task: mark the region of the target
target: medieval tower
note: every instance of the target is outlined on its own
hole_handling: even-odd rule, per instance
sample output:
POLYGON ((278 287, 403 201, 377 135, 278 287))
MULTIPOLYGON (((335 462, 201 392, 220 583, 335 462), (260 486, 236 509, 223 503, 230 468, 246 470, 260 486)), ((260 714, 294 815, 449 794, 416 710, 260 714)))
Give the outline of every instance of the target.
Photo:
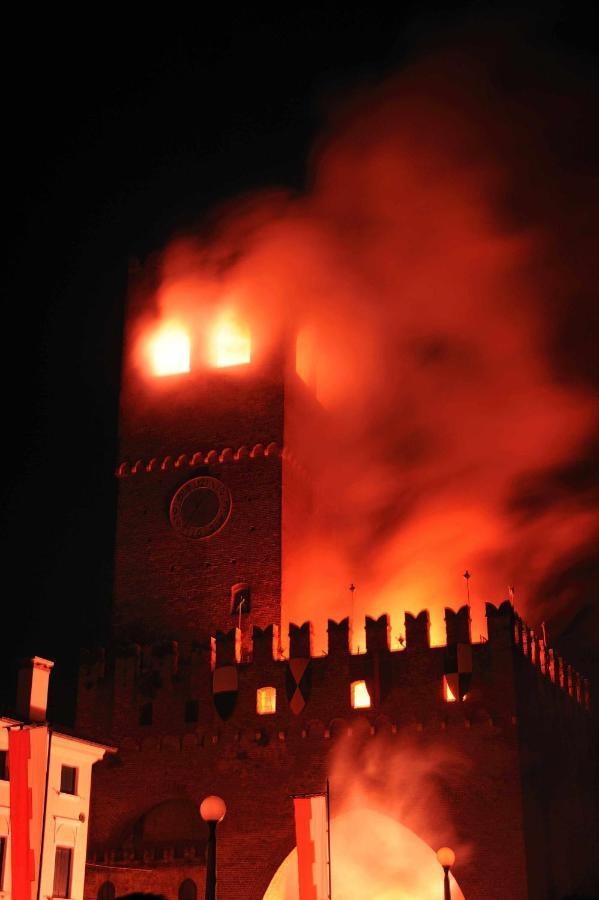
MULTIPOLYGON (((126 352, 122 392, 113 641, 110 647, 87 652, 80 668, 77 731, 118 746, 119 755, 98 766, 93 797, 86 897, 107 899, 134 891, 162 893, 170 900, 194 900, 204 889, 206 835, 196 807, 206 794, 221 794, 228 808, 219 843, 219 900, 283 900, 287 895, 276 884, 295 843, 290 795, 321 790, 329 776, 332 790, 332 828, 353 813, 365 824, 355 848, 368 842, 368 816, 374 812, 409 832, 427 856, 443 843, 458 845, 455 879, 465 898, 562 898, 578 889, 592 857, 592 752, 589 685, 520 620, 510 603, 487 604, 487 636, 476 644, 471 642, 469 609, 446 610, 446 645, 430 647, 428 612, 405 616, 405 645, 391 649, 387 616, 366 621, 366 653, 350 652, 350 621, 328 622, 328 652, 315 655, 310 623, 297 623, 281 636, 287 558, 301 540, 316 503, 310 492, 310 462, 301 455, 301 434, 306 415, 320 415, 313 395, 295 370, 294 339, 264 349, 249 336, 230 359, 200 365, 197 347, 182 344, 177 362, 159 373, 143 370, 132 352, 126 352), (418 784, 417 759, 441 760, 428 810, 404 807, 393 794, 418 784), (354 809, 345 787, 372 758, 376 747, 377 771, 367 799, 354 809)), ((147 323, 141 303, 132 306, 128 343, 130 349, 147 323)), ((383 851, 370 857, 372 886, 383 851)), ((362 889, 360 896, 395 896, 362 889)), ((415 882, 396 884, 406 892, 415 882)))

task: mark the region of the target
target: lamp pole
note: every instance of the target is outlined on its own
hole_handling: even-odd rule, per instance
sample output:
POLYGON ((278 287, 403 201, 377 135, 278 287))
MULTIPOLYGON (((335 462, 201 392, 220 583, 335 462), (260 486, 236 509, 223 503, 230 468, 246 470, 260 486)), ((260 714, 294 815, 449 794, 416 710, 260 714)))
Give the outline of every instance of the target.
POLYGON ((200 816, 207 823, 209 831, 207 848, 206 869, 205 900, 216 900, 217 868, 217 825, 224 817, 226 813, 226 806, 221 797, 212 795, 205 798, 200 805, 200 816))
POLYGON ((437 852, 437 858, 444 871, 444 900, 451 900, 451 889, 449 877, 450 868, 455 864, 455 853, 450 847, 442 847, 437 852))

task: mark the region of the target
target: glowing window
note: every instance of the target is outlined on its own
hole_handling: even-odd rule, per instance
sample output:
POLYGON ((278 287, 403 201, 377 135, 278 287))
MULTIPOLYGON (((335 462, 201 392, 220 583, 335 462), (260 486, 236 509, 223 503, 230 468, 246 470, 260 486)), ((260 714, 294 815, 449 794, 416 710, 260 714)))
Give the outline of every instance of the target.
POLYGON ((351 704, 353 708, 358 709, 371 707, 371 700, 365 680, 351 682, 351 704))
POLYGON ((152 372, 158 376, 162 376, 190 371, 190 339, 186 331, 178 325, 170 323, 163 326, 155 335, 150 343, 150 353, 152 372))
POLYGON ((249 329, 243 324, 238 321, 234 314, 228 312, 221 315, 216 322, 212 332, 210 354, 213 365, 217 367, 227 367, 248 364, 251 360, 251 339, 249 329))
POLYGON ((443 699, 448 703, 455 703, 458 699, 452 690, 447 679, 447 675, 443 675, 443 699))
POLYGON ((256 707, 258 715, 265 715, 274 714, 276 711, 276 688, 271 686, 268 686, 257 689, 257 700, 256 707))

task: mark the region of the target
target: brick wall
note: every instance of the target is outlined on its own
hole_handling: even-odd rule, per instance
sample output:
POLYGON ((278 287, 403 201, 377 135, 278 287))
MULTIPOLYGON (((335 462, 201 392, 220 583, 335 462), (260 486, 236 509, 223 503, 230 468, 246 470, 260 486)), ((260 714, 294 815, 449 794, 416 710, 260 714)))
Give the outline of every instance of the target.
MULTIPOLYGON (((461 765, 443 772, 430 822, 445 817, 453 824, 453 838, 470 849, 457 863, 455 874, 467 898, 517 898, 551 896, 534 863, 536 834, 543 817, 531 808, 525 754, 540 749, 537 724, 528 727, 522 719, 535 710, 546 719, 546 733, 558 728, 561 736, 554 738, 555 764, 563 770, 557 790, 544 783, 558 841, 572 828, 580 847, 568 859, 564 843, 553 886, 575 881, 587 867, 593 832, 583 833, 589 814, 583 803, 564 805, 567 792, 575 790, 588 774, 581 761, 591 759, 586 702, 555 681, 519 645, 511 607, 505 603, 499 610, 489 607, 489 641, 474 645, 472 686, 464 702, 445 703, 442 692, 446 648, 427 646, 428 624, 424 615, 411 622, 406 650, 388 651, 386 618, 367 621, 368 653, 355 656, 348 651, 349 622, 329 623, 329 653, 312 660, 312 691, 303 713, 292 715, 285 694, 286 661, 273 656, 273 629, 255 632, 252 661, 238 665, 239 693, 233 717, 223 723, 210 697, 212 668, 232 636, 219 638, 215 660, 208 646, 195 648, 169 643, 89 660, 81 674, 78 728, 106 732, 120 748, 119 758, 97 767, 92 808, 91 852, 117 847, 126 828, 156 805, 174 798, 198 803, 208 792, 222 794, 229 811, 220 829, 220 900, 260 900, 278 866, 294 846, 291 794, 321 790, 328 775, 333 775, 333 817, 336 796, 342 796, 344 786, 336 782, 331 758, 343 742, 355 742, 356 759, 367 742, 386 740, 390 760, 395 747, 408 740, 418 755, 461 759, 461 765), (377 701, 370 710, 353 710, 350 701, 350 682, 364 677, 377 701), (256 690, 267 684, 277 689, 276 714, 262 717, 256 714, 256 690), (154 706, 152 726, 139 725, 138 708, 150 698, 154 706), (185 724, 183 707, 190 696, 198 701, 198 722, 185 724), (94 710, 109 709, 103 721, 94 718, 94 710), (524 691, 530 697, 525 710, 520 699, 524 691), (576 765, 567 761, 576 747, 576 765), (561 810, 569 810, 560 829, 561 810)), ((136 882, 131 871, 110 870, 119 894, 150 882, 174 899, 184 868, 156 864, 156 881, 145 874, 136 882)), ((291 654, 306 652, 309 628, 291 628, 291 654)), ((468 610, 447 617, 454 635, 457 620, 467 624, 468 610)), ((420 837, 434 846, 435 835, 420 827, 420 837)), ((89 885, 96 885, 97 870, 91 867, 89 885)))

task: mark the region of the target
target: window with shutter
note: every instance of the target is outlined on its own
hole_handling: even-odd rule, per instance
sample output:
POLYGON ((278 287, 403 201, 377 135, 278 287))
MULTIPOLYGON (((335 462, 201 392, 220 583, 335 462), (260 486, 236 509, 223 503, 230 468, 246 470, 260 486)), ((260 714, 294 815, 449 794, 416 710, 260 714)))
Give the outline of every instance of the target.
POLYGON ((0 890, 4 889, 5 860, 6 856, 6 838, 0 835, 0 890))
POLYGON ((69 898, 70 894, 70 889, 72 866, 72 857, 73 853, 72 848, 58 847, 56 849, 54 877, 53 896, 57 898, 69 898))

